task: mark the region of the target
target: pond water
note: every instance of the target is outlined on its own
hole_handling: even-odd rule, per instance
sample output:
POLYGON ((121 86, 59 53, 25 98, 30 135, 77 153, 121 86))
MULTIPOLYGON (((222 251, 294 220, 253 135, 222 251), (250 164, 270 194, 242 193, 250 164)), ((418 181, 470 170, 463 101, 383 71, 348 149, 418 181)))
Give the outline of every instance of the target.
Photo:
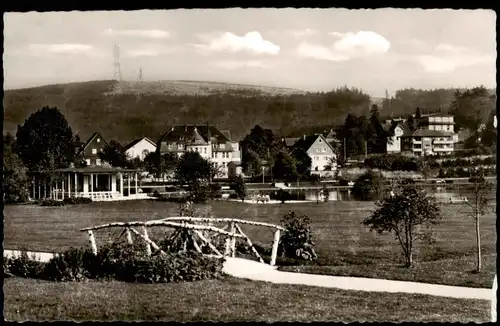
MULTIPOLYGON (((456 200, 466 197, 470 198, 473 194, 472 188, 469 186, 462 186, 460 188, 441 186, 443 187, 432 186, 426 187, 426 190, 429 195, 433 195, 438 201, 443 201, 447 202, 451 199, 456 200)), ((292 196, 292 200, 320 201, 324 201, 320 192, 322 189, 308 189, 304 190, 296 189, 288 189, 292 196)), ((352 194, 352 190, 342 189, 329 189, 329 201, 354 201, 356 200, 352 194)), ((257 194, 258 193, 271 195, 270 196, 273 200, 277 191, 268 190, 266 191, 256 191, 251 193, 257 194)), ((495 191, 491 193, 491 199, 494 201, 496 197, 496 188, 495 191)), ((389 189, 385 189, 385 191, 389 191, 389 189)))

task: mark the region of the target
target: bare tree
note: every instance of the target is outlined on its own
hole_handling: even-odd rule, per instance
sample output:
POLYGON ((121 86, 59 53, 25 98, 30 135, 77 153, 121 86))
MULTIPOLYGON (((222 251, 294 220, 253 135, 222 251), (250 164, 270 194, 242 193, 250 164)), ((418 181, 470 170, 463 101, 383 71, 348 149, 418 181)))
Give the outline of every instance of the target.
POLYGON ((469 214, 475 220, 477 255, 476 271, 480 272, 482 267, 481 258, 481 249, 480 226, 480 217, 486 214, 490 200, 490 196, 493 189, 493 184, 486 180, 484 170, 482 169, 476 169, 469 180, 473 185, 473 191, 471 200, 466 201, 467 206, 470 208, 469 214))

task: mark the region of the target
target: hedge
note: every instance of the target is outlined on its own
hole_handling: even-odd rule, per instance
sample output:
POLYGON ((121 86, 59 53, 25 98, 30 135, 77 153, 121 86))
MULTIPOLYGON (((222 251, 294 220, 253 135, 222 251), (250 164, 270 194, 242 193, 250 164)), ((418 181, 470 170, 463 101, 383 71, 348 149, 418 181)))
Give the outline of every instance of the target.
POLYGON ((64 282, 73 281, 81 281, 91 279, 111 279, 128 282, 153 283, 162 283, 192 281, 222 277, 222 269, 224 260, 205 256, 196 252, 191 251, 149 256, 144 253, 144 246, 123 244, 111 244, 101 248, 95 256, 87 249, 79 249, 73 248, 53 258, 47 263, 31 260, 24 252, 20 257, 4 258, 4 274, 25 277, 64 282))

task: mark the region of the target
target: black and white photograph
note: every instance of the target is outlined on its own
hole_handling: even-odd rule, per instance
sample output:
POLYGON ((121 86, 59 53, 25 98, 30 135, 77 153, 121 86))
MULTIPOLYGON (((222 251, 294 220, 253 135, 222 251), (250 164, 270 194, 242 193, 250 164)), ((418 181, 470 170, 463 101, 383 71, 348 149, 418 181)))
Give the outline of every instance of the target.
POLYGON ((155 10, 4 12, 3 93, 3 316, 6 321, 279 322, 436 322, 485 323, 497 321, 497 220, 496 13, 492 10, 439 9, 245 8, 155 10))

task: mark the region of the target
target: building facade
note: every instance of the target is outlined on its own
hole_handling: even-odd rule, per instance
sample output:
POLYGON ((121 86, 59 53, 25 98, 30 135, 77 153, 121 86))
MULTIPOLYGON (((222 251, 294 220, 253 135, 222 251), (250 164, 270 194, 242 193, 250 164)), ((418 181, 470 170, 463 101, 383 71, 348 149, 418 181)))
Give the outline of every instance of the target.
POLYGON ((81 159, 81 160, 86 162, 87 166, 102 166, 103 162, 100 158, 99 153, 103 151, 108 144, 101 135, 96 131, 77 151, 76 157, 81 159))
POLYGON ((428 155, 449 155, 454 151, 455 145, 459 140, 458 134, 454 132, 454 119, 452 115, 438 113, 423 115, 415 121, 416 130, 411 131, 406 121, 398 123, 394 129, 394 134, 387 143, 387 153, 403 153, 417 156, 428 155))
POLYGON ((311 174, 325 174, 325 172, 334 172, 337 168, 337 156, 333 147, 322 134, 315 134, 317 135, 304 136, 300 138, 285 138, 282 140, 286 148, 293 154, 293 151, 300 148, 306 152, 311 159, 311 174))
POLYGON ((128 144, 125 148, 126 153, 130 159, 138 158, 142 161, 150 152, 155 152, 157 147, 155 142, 146 137, 142 137, 144 138, 137 139, 128 144))
POLYGON ((223 132, 214 126, 210 125, 175 125, 161 137, 157 144, 157 149, 161 154, 170 153, 174 153, 180 156, 187 151, 192 151, 197 152, 204 158, 217 164, 221 173, 221 177, 226 178, 232 175, 241 173, 239 166, 241 163, 241 155, 238 143, 231 140, 229 132, 223 132))

